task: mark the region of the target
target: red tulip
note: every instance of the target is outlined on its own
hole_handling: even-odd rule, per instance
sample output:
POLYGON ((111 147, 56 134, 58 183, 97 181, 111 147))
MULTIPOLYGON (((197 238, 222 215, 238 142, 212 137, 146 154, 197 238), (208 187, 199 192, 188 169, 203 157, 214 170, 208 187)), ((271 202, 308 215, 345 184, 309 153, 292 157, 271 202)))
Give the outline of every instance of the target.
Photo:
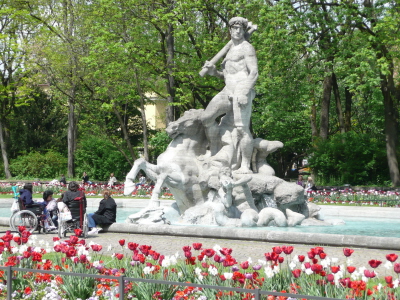
POLYGON ((351 256, 351 255, 354 251, 353 249, 345 248, 343 250, 344 255, 347 257, 351 256))
POLYGON ((307 254, 309 259, 313 259, 315 257, 315 253, 312 251, 311 251, 307 252, 307 254))
POLYGON ((219 250, 221 254, 223 254, 225 256, 230 255, 232 253, 232 249, 228 248, 223 248, 219 250))
POLYGON ((304 262, 305 258, 305 256, 303 255, 298 255, 298 258, 299 262, 304 262))
POLYGON ((189 246, 183 246, 182 248, 184 252, 190 251, 191 249, 191 247, 189 246))
POLYGON ((373 278, 377 275, 373 272, 375 271, 364 270, 364 273, 365 277, 369 278, 373 278))
POLYGON ((128 243, 128 248, 132 251, 136 250, 139 245, 139 244, 131 242, 128 243))
POLYGON ((214 256, 215 252, 213 249, 206 249, 204 250, 203 251, 205 256, 210 257, 214 256))
POLYGON ((184 255, 186 258, 191 258, 192 256, 192 255, 191 251, 186 251, 185 250, 184 255))
POLYGON ((214 259, 214 261, 219 263, 220 261, 221 263, 221 257, 219 255, 215 254, 214 259))
POLYGON ((378 260, 371 260, 368 262, 371 267, 373 268, 377 268, 382 262, 378 260))
POLYGON ((347 266, 347 270, 351 275, 356 269, 356 267, 352 266, 347 266))
POLYGON ((18 231, 21 233, 26 230, 26 227, 24 226, 18 226, 18 231))
POLYGON ((282 253, 282 248, 278 246, 274 247, 272 249, 274 253, 278 254, 278 255, 282 253))
POLYGON ((332 274, 328 274, 326 277, 328 282, 333 282, 334 280, 334 275, 332 274))
POLYGON ((294 247, 292 246, 282 246, 282 249, 284 253, 288 255, 292 253, 294 249, 294 247))
POLYGON ((327 254, 323 252, 319 254, 319 255, 321 259, 325 259, 327 255, 327 254))
POLYGON ((249 265, 249 262, 247 261, 243 262, 240 264, 240 265, 242 269, 248 269, 249 265))
POLYGON ((385 280, 387 284, 391 284, 393 281, 392 276, 387 276, 386 275, 385 280))
POLYGON ((301 270, 300 269, 296 269, 292 271, 293 276, 296 278, 298 278, 301 274, 301 270))
POLYGON ((307 263, 304 263, 305 268, 309 269, 310 267, 311 269, 311 264, 309 262, 305 262, 307 263))
POLYGON ((324 248, 322 247, 314 247, 316 248, 312 248, 311 251, 316 255, 318 255, 324 252, 324 248))
POLYGON ((118 254, 115 254, 115 257, 119 260, 121 260, 124 256, 124 255, 120 253, 116 253, 118 254))
POLYGON ((317 264, 318 263, 318 259, 314 258, 313 257, 312 262, 313 264, 317 264))
POLYGON ((75 229, 74 228, 74 232, 76 236, 77 237, 81 236, 81 235, 83 232, 83 230, 79 228, 75 229))
POLYGON ((398 257, 399 256, 393 253, 392 254, 388 254, 386 255, 386 259, 391 262, 393 262, 397 260, 398 257))
POLYGON ((196 250, 200 250, 202 246, 202 243, 194 243, 192 244, 194 249, 196 250))
POLYGON ((316 273, 318 273, 322 271, 323 269, 322 265, 317 264, 313 264, 312 266, 311 264, 311 270, 315 272, 316 273))
POLYGON ((340 269, 340 266, 331 266, 330 268, 332 272, 332 273, 336 274, 340 269))
POLYGON ((284 257, 279 257, 278 260, 278 261, 281 265, 284 261, 284 257))
POLYGON ((394 270, 396 273, 400 273, 400 263, 395 263, 394 266, 394 270))
POLYGON ((124 246, 125 245, 125 241, 126 240, 123 239, 119 240, 119 242, 120 246, 124 246))

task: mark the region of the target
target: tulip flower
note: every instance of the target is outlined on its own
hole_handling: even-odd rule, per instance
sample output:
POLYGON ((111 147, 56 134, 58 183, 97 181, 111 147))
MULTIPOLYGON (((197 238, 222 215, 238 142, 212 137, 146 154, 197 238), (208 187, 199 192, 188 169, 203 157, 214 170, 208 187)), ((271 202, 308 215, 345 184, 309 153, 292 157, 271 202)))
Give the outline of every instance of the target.
POLYGON ((396 273, 400 273, 400 263, 395 263, 394 266, 394 270, 396 273))
POLYGON ((340 269, 340 266, 331 266, 330 268, 332 272, 332 273, 336 274, 340 269))
POLYGON ((393 253, 392 254, 388 254, 386 255, 386 259, 391 262, 393 262, 397 260, 398 257, 399 256, 393 253))
POLYGON ((371 267, 373 268, 377 268, 382 262, 383 261, 375 260, 371 260, 368 262, 371 267))
POLYGON ((347 270, 351 275, 356 269, 356 267, 352 266, 347 266, 347 270))
POLYGON ((277 247, 273 247, 272 249, 274 253, 278 254, 278 255, 282 253, 282 248, 278 246, 277 247))
POLYGON ((345 248, 343 250, 344 255, 347 257, 351 256, 351 255, 354 251, 353 249, 345 248))
POLYGON ((126 240, 123 239, 119 240, 119 243, 122 248, 125 244, 125 241, 126 240))
POLYGON ((299 262, 304 262, 305 258, 305 256, 303 255, 298 255, 298 258, 299 262))
POLYGON ((333 282, 334 280, 334 275, 332 274, 328 274, 326 277, 328 282, 333 282))
POLYGON ((200 250, 202 246, 202 243, 194 243, 192 244, 194 249, 196 250, 200 250))
POLYGON ((393 280, 392 276, 387 276, 386 275, 385 280, 387 284, 392 284, 393 280))
POLYGON ((294 247, 292 246, 282 246, 282 249, 284 253, 288 255, 292 253, 294 249, 294 247))
POLYGON ((296 269, 292 271, 293 276, 296 278, 298 278, 301 274, 301 270, 300 269, 296 269))

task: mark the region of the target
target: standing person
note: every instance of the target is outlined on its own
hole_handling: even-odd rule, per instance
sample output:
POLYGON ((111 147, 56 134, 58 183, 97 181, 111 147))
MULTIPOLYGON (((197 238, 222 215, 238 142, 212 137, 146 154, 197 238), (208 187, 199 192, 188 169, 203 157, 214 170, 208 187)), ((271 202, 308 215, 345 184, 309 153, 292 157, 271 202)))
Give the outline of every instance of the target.
POLYGON ((304 188, 305 186, 304 182, 303 181, 303 177, 304 176, 300 175, 299 174, 298 179, 296 183, 304 188))
POLYGON ((117 182, 117 180, 115 176, 114 177, 114 173, 111 173, 110 176, 108 183, 109 188, 110 187, 114 186, 115 182, 117 182))
POLYGON ((232 43, 222 63, 222 71, 217 71, 213 63, 206 61, 204 67, 209 75, 219 77, 224 79, 225 85, 224 89, 213 98, 206 108, 202 117, 203 124, 206 128, 206 134, 208 139, 211 144, 211 155, 214 156, 218 151, 215 140, 219 139, 216 119, 223 114, 233 113, 234 126, 237 131, 237 138, 238 148, 241 154, 241 163, 240 168, 235 172, 245 174, 252 173, 250 167, 253 150, 253 138, 250 129, 250 122, 252 106, 252 102, 255 96, 254 86, 258 77, 258 68, 256 54, 254 47, 245 39, 245 35, 248 25, 248 20, 241 17, 235 17, 229 20, 229 29, 232 43))
POLYGON ((64 174, 61 174, 61 176, 59 182, 64 185, 67 185, 66 179, 64 174))
POLYGON ((140 174, 139 181, 136 185, 136 188, 140 188, 138 187, 142 186, 146 184, 146 177, 142 174, 140 174))
POLYGON ((92 183, 89 179, 89 177, 86 172, 83 172, 82 180, 82 184, 92 184, 92 183))
POLYGON ((32 196, 33 192, 32 191, 33 187, 31 183, 26 183, 23 188, 19 192, 19 198, 22 200, 23 204, 27 207, 31 207, 34 202, 33 201, 32 196))
POLYGON ((89 230, 88 234, 97 234, 101 228, 97 228, 96 225, 109 225, 116 222, 116 214, 117 206, 114 199, 110 195, 110 191, 103 191, 103 198, 100 202, 98 210, 94 213, 88 214, 88 224, 89 230))

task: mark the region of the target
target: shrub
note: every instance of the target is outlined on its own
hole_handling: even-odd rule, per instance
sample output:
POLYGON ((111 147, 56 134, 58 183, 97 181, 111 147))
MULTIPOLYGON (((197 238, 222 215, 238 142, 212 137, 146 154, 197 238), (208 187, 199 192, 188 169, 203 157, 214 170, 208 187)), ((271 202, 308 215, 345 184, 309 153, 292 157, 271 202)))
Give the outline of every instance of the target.
POLYGON ((29 177, 44 178, 56 178, 60 174, 65 172, 67 167, 67 158, 58 153, 53 150, 49 150, 44 154, 34 151, 27 154, 26 155, 22 155, 10 161, 10 173, 17 178, 25 178, 29 177))
POLYGON ((78 177, 81 177, 84 171, 88 173, 90 180, 108 181, 110 173, 114 173, 115 177, 120 181, 123 181, 127 173, 131 169, 130 165, 116 147, 103 137, 91 135, 93 136, 86 136, 80 140, 75 155, 75 164, 76 168, 75 170, 78 177))
POLYGON ((318 184, 323 185, 329 184, 334 185, 350 184, 355 185, 362 185, 374 183, 377 184, 383 184, 389 177, 384 141, 374 138, 367 134, 358 134, 354 132, 349 132, 342 134, 337 134, 333 136, 328 140, 317 143, 315 150, 308 163, 315 173, 317 177, 318 184))

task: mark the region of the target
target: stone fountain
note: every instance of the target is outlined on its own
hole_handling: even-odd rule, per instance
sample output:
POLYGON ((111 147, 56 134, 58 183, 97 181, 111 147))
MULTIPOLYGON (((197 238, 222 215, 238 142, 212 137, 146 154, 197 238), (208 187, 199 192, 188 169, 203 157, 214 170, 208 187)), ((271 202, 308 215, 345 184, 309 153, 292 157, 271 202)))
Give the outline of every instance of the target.
POLYGON ((139 224, 193 224, 252 227, 257 226, 294 226, 302 223, 303 219, 315 217, 318 213, 318 207, 312 207, 305 202, 304 189, 297 184, 287 182, 275 176, 273 168, 266 161, 269 154, 283 147, 283 143, 279 141, 271 141, 253 137, 250 131, 252 104, 255 94, 254 88, 258 75, 258 67, 255 49, 249 42, 250 34, 258 28, 242 17, 234 17, 229 22, 231 40, 214 58, 205 63, 200 75, 216 76, 225 80, 225 87, 211 100, 206 109, 194 109, 187 111, 176 121, 170 123, 166 129, 167 134, 173 139, 164 153, 157 158, 157 164, 152 164, 141 158, 135 161, 133 168, 126 177, 124 195, 130 195, 135 188, 134 180, 141 169, 156 183, 148 207, 129 217, 129 222, 139 224), (177 201, 170 207, 160 207, 160 198, 163 187, 168 187, 177 201), (222 58, 221 70, 217 70, 215 64, 222 58))

